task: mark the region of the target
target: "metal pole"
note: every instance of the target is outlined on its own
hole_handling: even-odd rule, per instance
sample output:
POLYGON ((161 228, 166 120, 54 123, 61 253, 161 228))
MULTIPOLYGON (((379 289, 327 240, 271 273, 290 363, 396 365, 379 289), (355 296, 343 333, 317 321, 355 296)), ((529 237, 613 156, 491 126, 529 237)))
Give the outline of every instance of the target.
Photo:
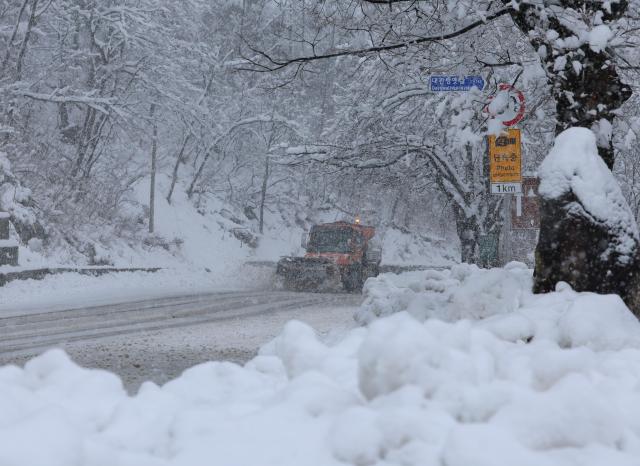
POLYGON ((155 202, 155 189, 156 167, 157 145, 157 125, 154 119, 153 121, 156 105, 151 103, 150 114, 150 118, 152 119, 153 129, 151 161, 150 188, 149 217, 149 233, 154 233, 155 202))

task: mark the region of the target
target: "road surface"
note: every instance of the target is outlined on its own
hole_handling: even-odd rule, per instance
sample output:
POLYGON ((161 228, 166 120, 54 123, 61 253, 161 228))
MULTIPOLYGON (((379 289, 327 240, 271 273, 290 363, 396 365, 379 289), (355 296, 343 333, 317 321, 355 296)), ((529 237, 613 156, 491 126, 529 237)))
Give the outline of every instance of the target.
POLYGON ((362 299, 361 295, 250 291, 237 292, 221 292, 63 310, 0 318, 0 366, 8 364, 20 364, 50 348, 62 348, 79 364, 86 367, 107 369, 120 375, 127 389, 133 394, 144 380, 149 380, 161 384, 179 375, 185 369, 199 363, 212 360, 225 360, 242 363, 252 358, 260 346, 278 334, 288 320, 297 319, 309 324, 327 339, 337 337, 353 326, 352 312, 362 299))

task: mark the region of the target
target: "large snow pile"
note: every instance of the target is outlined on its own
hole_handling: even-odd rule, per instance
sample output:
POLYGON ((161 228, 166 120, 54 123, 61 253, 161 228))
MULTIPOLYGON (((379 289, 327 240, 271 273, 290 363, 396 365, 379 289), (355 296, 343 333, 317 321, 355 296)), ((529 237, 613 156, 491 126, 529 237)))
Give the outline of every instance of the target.
POLYGON ((518 308, 524 295, 530 294, 531 271, 523 264, 514 262, 501 269, 483 270, 474 265, 464 264, 455 265, 448 269, 410 272, 398 275, 389 273, 367 280, 363 291, 365 300, 355 317, 357 321, 363 324, 370 323, 373 319, 386 316, 405 310, 420 320, 428 318, 436 318, 447 321, 452 321, 464 318, 483 318, 491 315, 513 311, 518 308))
POLYGON ((161 388, 147 382, 135 397, 128 397, 113 374, 79 368, 56 350, 29 362, 24 369, 6 366, 0 370, 0 465, 30 465, 237 465, 421 465, 473 466, 494 465, 637 465, 640 454, 640 326, 618 297, 577 293, 562 285, 558 292, 542 296, 530 295, 530 272, 513 263, 507 269, 486 271, 460 266, 449 272, 417 272, 400 276, 384 276, 367 284, 367 309, 396 305, 398 313, 373 320, 369 326, 355 329, 339 342, 322 342, 309 326, 293 321, 245 367, 222 362, 198 365, 161 388))

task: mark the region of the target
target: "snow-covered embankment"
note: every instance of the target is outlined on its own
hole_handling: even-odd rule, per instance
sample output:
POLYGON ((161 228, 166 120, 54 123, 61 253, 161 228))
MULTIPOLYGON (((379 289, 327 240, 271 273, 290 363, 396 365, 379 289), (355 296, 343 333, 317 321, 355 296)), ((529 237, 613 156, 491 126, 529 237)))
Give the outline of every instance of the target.
POLYGON ((485 271, 461 265, 444 272, 415 272, 398 276, 388 274, 367 282, 365 301, 356 318, 369 324, 332 343, 321 342, 310 327, 293 321, 245 367, 224 363, 210 363, 194 367, 162 388, 146 383, 135 397, 127 397, 115 375, 78 368, 59 352, 51 352, 30 362, 24 370, 14 367, 0 368, 0 465, 164 465, 168 464, 281 465, 482 465, 633 465, 640 456, 640 326, 618 297, 576 293, 561 285, 556 293, 534 297, 530 292, 531 272, 522 266, 512 263, 504 269, 485 271))

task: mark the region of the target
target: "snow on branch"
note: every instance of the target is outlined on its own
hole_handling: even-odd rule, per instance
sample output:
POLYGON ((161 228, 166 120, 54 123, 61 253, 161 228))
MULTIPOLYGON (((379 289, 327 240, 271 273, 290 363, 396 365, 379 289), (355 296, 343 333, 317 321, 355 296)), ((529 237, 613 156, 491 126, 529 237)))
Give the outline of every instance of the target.
POLYGON ((85 105, 90 107, 102 113, 109 115, 110 113, 108 109, 114 107, 114 101, 110 98, 99 98, 86 96, 72 95, 64 95, 48 94, 25 91, 16 91, 15 94, 35 100, 53 103, 67 103, 85 105))
POLYGON ((277 114, 273 115, 258 115, 254 117, 250 117, 239 121, 235 123, 229 131, 230 132, 241 127, 256 124, 265 123, 284 126, 297 132, 299 131, 299 124, 295 121, 286 118, 280 115, 277 114))
POLYGON ((300 146, 282 147, 276 148, 280 151, 285 150, 279 154, 274 155, 280 157, 279 163, 286 165, 300 165, 306 163, 319 163, 343 169, 354 169, 371 170, 387 168, 403 160, 406 155, 406 150, 390 158, 378 157, 370 157, 364 160, 358 158, 357 154, 361 154, 367 151, 364 146, 347 147, 328 145, 298 145, 300 146))
POLYGON ((417 85, 415 86, 407 87, 399 90, 398 92, 390 96, 385 97, 382 101, 379 106, 387 110, 392 110, 397 107, 401 105, 408 100, 414 97, 426 95, 430 94, 430 92, 426 86, 422 85, 417 85))

